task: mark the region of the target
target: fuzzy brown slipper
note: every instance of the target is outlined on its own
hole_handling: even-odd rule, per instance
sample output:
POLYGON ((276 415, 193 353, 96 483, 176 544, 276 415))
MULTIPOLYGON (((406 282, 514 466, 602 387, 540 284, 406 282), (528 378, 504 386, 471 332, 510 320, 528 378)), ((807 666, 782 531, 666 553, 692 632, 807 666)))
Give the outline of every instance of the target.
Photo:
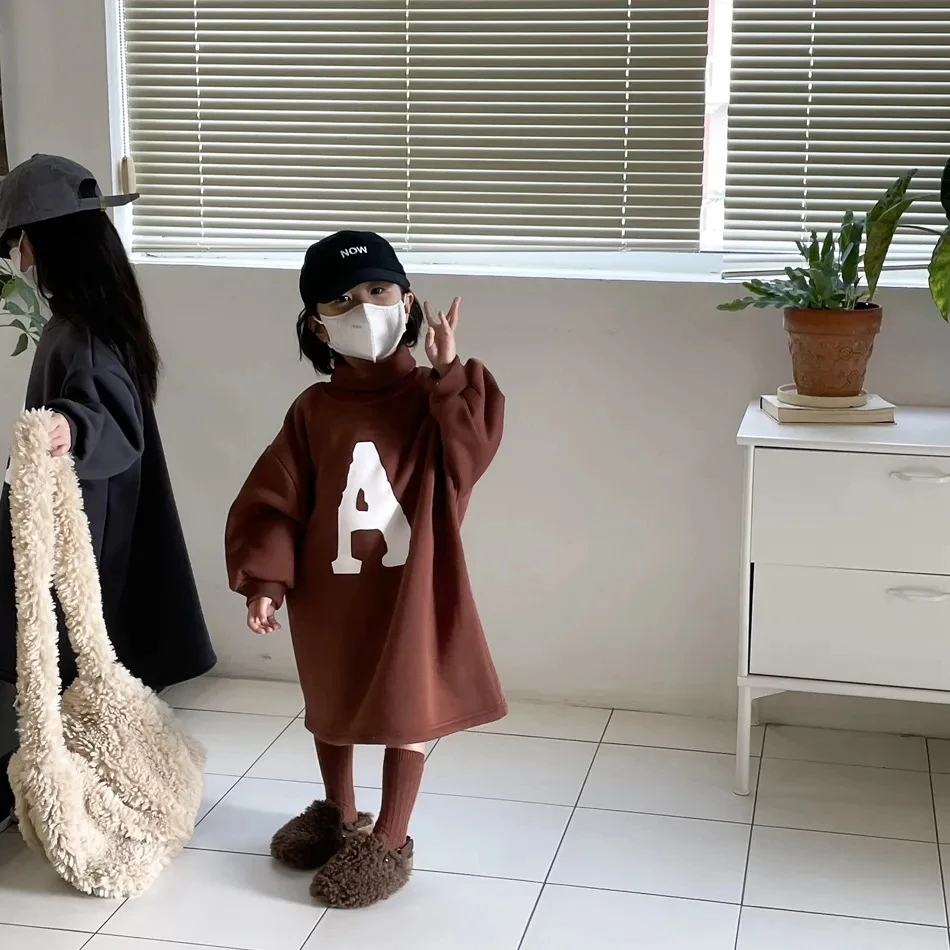
POLYGON ((315 876, 310 889, 311 896, 332 908, 351 909, 366 907, 391 897, 409 881, 413 866, 413 842, 409 838, 401 850, 389 850, 381 839, 374 835, 359 835, 348 838, 341 849, 315 876))
POLYGON ((333 802, 315 801, 304 813, 292 819, 275 833, 271 843, 271 854, 273 858, 292 868, 300 870, 316 870, 324 866, 341 848, 349 835, 364 836, 372 830, 373 816, 360 812, 355 823, 343 823, 340 806, 333 802))

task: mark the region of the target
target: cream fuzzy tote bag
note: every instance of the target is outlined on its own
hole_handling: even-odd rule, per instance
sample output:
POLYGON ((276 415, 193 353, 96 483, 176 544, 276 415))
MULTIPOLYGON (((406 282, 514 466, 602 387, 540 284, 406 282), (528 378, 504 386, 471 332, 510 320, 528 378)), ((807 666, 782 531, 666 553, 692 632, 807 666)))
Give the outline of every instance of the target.
POLYGON ((17 684, 20 746, 8 766, 20 830, 31 848, 46 857, 62 878, 82 892, 108 898, 134 896, 143 893, 192 836, 203 787, 203 749, 183 732, 167 704, 118 663, 104 623, 98 574, 80 490, 71 459, 49 457, 49 411, 25 412, 15 429, 12 456, 11 507, 18 621, 17 684), (58 635, 51 585, 55 586, 77 661, 78 677, 60 698, 58 635))

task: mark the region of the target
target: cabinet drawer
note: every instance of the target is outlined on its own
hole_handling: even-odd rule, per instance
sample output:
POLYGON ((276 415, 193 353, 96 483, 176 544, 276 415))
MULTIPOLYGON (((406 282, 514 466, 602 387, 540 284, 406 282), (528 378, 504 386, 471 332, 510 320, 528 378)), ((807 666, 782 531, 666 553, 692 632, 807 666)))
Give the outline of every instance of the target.
POLYGON ((768 565, 755 565, 749 672, 756 674, 868 684, 950 690, 950 577, 768 565))
POLYGON ((752 534, 752 559, 755 563, 791 564, 950 575, 950 458, 776 449, 755 449, 754 464, 752 534))

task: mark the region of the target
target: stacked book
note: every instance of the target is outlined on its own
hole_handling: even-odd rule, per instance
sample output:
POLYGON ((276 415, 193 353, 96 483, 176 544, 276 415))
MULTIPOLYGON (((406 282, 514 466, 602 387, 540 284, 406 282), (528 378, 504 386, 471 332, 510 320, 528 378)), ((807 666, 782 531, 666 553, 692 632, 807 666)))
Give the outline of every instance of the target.
POLYGON ((859 424, 887 424, 895 422, 895 406, 879 396, 862 392, 856 397, 812 397, 800 396, 793 384, 780 387, 776 395, 765 395, 761 397, 760 404, 762 410, 779 423, 854 425, 859 424))

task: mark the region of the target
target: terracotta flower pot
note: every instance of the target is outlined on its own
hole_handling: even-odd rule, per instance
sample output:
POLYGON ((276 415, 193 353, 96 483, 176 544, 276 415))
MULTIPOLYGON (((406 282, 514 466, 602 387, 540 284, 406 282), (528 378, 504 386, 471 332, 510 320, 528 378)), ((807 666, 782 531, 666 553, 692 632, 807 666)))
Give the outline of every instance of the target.
POLYGON ((810 396, 854 396, 862 391, 868 362, 873 350, 874 340, 881 327, 882 309, 879 305, 873 304, 853 310, 822 310, 789 308, 784 311, 784 326, 788 333, 794 380, 800 394, 810 396))

